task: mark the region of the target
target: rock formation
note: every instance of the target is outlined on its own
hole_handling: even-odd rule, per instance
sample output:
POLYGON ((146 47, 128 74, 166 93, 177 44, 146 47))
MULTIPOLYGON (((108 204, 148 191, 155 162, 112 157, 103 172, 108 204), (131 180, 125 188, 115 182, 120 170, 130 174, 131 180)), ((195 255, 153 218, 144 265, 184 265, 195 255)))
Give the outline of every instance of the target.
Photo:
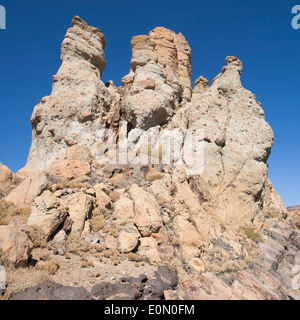
MULTIPOLYGON (((10 192, 2 192, 5 221, 9 220, 10 212, 17 216, 20 207, 30 208, 30 214, 24 218, 27 225, 23 236, 32 239, 34 250, 29 244, 24 257, 20 257, 23 267, 28 262, 30 252, 37 262, 36 269, 51 272, 51 282, 47 282, 19 295, 14 299, 39 298, 38 287, 48 299, 73 294, 69 286, 74 279, 88 291, 79 288, 73 292, 86 299, 163 299, 187 298, 210 299, 299 299, 299 291, 293 283, 293 266, 299 264, 299 224, 295 213, 291 218, 268 178, 268 161, 274 141, 273 133, 254 94, 243 88, 241 82, 242 63, 237 57, 227 56, 223 70, 211 83, 201 75, 191 87, 191 50, 184 36, 162 27, 155 28, 148 34, 132 38, 132 55, 129 74, 122 79, 122 86, 117 89, 111 80, 105 84, 100 80, 106 64, 104 53, 106 41, 101 31, 89 25, 76 16, 61 46, 61 67, 54 78, 51 96, 43 98, 34 109, 31 121, 33 130, 31 148, 26 166, 16 176, 5 166, 0 166, 0 180, 10 192), (114 162, 106 141, 119 147, 115 155, 120 156, 123 147, 128 147, 127 162, 114 162), (203 170, 193 171, 187 157, 188 153, 203 157, 203 170), (169 138, 175 139, 169 150, 173 157, 167 164, 164 150, 169 138), (177 271, 180 283, 169 278, 170 268, 177 271), (203 134, 194 141, 186 139, 199 129, 203 134), (108 129, 116 135, 111 141, 103 129, 108 129), (127 128, 118 130, 122 120, 127 123, 127 128), (106 274, 103 283, 97 279, 101 274, 106 274), (196 152, 199 146, 205 151, 200 155, 196 152), (99 150, 103 150, 104 158, 99 160, 99 150), (123 270, 130 272, 126 279, 122 275, 123 270), (261 274, 269 280, 267 285, 263 282, 261 274), (157 265, 160 272, 154 276, 157 265)), ((201 165, 196 162, 196 170, 201 165)))
POLYGON ((31 122, 33 130, 32 137, 32 143, 26 167, 22 171, 29 172, 37 170, 42 171, 65 156, 66 150, 71 146, 78 144, 87 146, 95 156, 97 150, 98 130, 105 127, 105 119, 109 114, 113 105, 118 99, 118 95, 100 80, 106 64, 104 52, 106 41, 102 31, 87 25, 80 17, 75 17, 72 21, 72 27, 68 30, 61 47, 61 58, 62 64, 58 72, 53 78, 53 86, 51 95, 43 98, 33 111, 31 122))

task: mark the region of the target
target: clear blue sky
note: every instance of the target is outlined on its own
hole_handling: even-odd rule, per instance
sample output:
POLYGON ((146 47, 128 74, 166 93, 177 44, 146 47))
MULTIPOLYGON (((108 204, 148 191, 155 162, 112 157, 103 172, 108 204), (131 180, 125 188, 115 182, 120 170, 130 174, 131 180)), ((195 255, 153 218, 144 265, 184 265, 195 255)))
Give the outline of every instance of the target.
POLYGON ((299 162, 300 154, 299 111, 300 97, 299 83, 300 67, 299 61, 300 51, 300 31, 291 28, 292 7, 300 2, 285 0, 193 0, 186 1, 172 0, 87 0, 83 1, 75 0, 38 0, 0 0, 0 5, 6 6, 7 16, 7 30, 0 30, 0 161, 15 171, 25 165, 31 141, 30 117, 33 109, 42 97, 51 93, 52 77, 57 71, 60 65, 60 45, 74 15, 79 15, 90 24, 101 29, 107 38, 106 54, 107 66, 103 76, 103 82, 112 79, 118 86, 122 77, 128 73, 131 54, 130 42, 133 35, 146 34, 156 26, 163 26, 184 34, 193 50, 193 82, 198 76, 202 75, 211 80, 220 72, 228 55, 234 55, 240 58, 244 64, 242 79, 244 87, 255 93, 265 112, 267 120, 273 128, 275 135, 275 143, 269 162, 271 180, 287 206, 300 203, 300 177, 299 162))

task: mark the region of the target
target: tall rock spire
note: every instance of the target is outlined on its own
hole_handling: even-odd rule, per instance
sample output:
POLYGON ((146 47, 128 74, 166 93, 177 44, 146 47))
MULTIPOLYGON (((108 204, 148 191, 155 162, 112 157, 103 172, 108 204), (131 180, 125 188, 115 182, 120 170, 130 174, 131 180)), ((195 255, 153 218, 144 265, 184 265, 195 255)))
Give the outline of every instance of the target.
POLYGON ((190 101, 192 89, 191 86, 191 50, 183 35, 162 27, 158 27, 150 32, 148 36, 137 36, 132 39, 132 52, 131 67, 129 75, 123 78, 123 83, 129 85, 129 91, 125 98, 124 106, 125 112, 125 119, 130 122, 133 126, 142 129, 147 129, 154 126, 165 124, 172 115, 182 101, 190 101), (151 81, 152 85, 149 85, 151 81))
POLYGON ((101 77, 106 65, 104 50, 106 43, 103 33, 98 29, 90 26, 77 15, 72 21, 72 26, 67 32, 61 47, 61 67, 53 78, 53 89, 51 95, 43 98, 33 111, 31 122, 33 130, 32 137, 32 143, 25 171, 41 171, 63 158, 67 149, 71 146, 77 144, 87 146, 95 154, 97 150, 97 130, 105 126, 105 120, 111 106, 118 100, 117 95, 113 87, 107 88, 101 80, 101 77))

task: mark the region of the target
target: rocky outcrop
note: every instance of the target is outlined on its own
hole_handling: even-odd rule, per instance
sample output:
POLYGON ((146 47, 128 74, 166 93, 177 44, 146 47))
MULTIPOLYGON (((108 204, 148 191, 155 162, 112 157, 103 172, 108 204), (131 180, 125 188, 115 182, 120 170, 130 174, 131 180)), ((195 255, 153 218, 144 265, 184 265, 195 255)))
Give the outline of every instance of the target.
POLYGON ((242 62, 237 57, 227 57, 225 66, 222 71, 213 81, 209 89, 207 82, 202 78, 197 79, 191 103, 177 112, 170 124, 170 128, 179 128, 183 130, 204 128, 204 169, 199 181, 194 181, 199 184, 200 190, 205 196, 201 202, 202 208, 219 222, 233 227, 238 227, 245 223, 258 222, 264 215, 283 216, 285 209, 280 198, 276 197, 276 202, 280 204, 271 210, 264 204, 268 202, 267 198, 271 196, 271 189, 268 195, 267 188, 269 188, 267 160, 270 154, 274 141, 272 130, 265 120, 264 114, 260 103, 256 101, 255 95, 243 88, 240 79, 242 68, 242 62))
POLYGON ((253 262, 244 270, 228 276, 222 275, 216 275, 212 273, 204 273, 196 279, 186 284, 184 289, 185 299, 208 300, 281 300, 300 299, 300 284, 295 282, 297 275, 300 258, 299 252, 300 238, 300 232, 287 223, 277 220, 271 219, 266 222, 266 227, 263 232, 264 236, 264 241, 259 244, 260 252, 253 262))
MULTIPOLYGON (((44 284, 16 297, 21 299, 31 297, 35 299, 71 298, 108 300, 121 299, 172 299, 184 297, 202 299, 296 299, 299 291, 291 291, 294 265, 299 264, 299 239, 297 213, 289 214, 268 178, 268 161, 274 141, 273 133, 254 94, 244 88, 241 83, 242 63, 237 57, 227 56, 223 70, 211 83, 201 75, 191 89, 191 50, 184 36, 162 27, 155 28, 148 35, 133 37, 130 73, 122 79, 122 87, 116 88, 112 81, 105 84, 100 80, 105 68, 105 38, 100 30, 89 26, 80 17, 75 17, 61 47, 61 66, 53 81, 52 93, 35 107, 31 120, 33 131, 32 144, 26 167, 19 173, 26 178, 23 183, 7 196, 6 200, 19 206, 32 204, 32 211, 27 223, 46 241, 50 242, 58 259, 65 256, 71 275, 76 261, 80 260, 81 269, 106 265, 110 272, 126 260, 132 270, 146 264, 147 268, 159 267, 156 276, 124 277, 118 282, 101 282, 92 288, 91 294, 82 290, 74 291, 51 282, 44 284), (124 146, 121 139, 127 136, 128 156, 129 163, 114 163, 106 143, 111 140, 102 129, 111 129, 115 134, 113 141, 119 156, 124 146), (167 266, 176 270, 185 286, 175 294, 178 279, 167 266), (193 166, 187 157, 189 153, 204 161, 193 166), (186 139, 198 130, 204 130, 196 142, 186 139), (129 124, 118 132, 120 120, 126 120, 129 124), (167 162, 165 149, 172 155, 167 162), (103 151, 104 159, 97 156, 103 151)), ((0 166, 0 182, 11 184, 15 176, 7 167, 0 166)), ((3 206, 4 216, 8 214, 9 206, 3 206)), ((55 272, 65 274, 55 266, 55 272)), ((36 265, 46 265, 44 260, 36 265)))
POLYGON ((111 107, 119 99, 114 90, 107 88, 101 79, 106 64, 104 53, 106 43, 104 35, 99 29, 89 26, 80 17, 75 17, 72 21, 72 27, 68 30, 61 47, 61 58, 62 64, 58 72, 53 78, 53 86, 51 95, 43 98, 33 111, 31 122, 33 130, 32 135, 32 143, 27 163, 23 172, 42 171, 48 168, 52 164, 63 159, 66 151, 69 147, 77 144, 87 146, 94 156, 96 154, 99 135, 98 130, 104 127, 111 107))

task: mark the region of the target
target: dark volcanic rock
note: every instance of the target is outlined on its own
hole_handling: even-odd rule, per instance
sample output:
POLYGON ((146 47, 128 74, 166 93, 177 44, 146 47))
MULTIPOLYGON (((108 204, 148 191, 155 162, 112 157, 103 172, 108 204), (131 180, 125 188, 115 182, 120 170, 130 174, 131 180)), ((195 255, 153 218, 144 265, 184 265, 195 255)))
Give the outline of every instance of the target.
POLYGON ((76 288, 62 285, 54 282, 49 281, 17 294, 10 299, 13 300, 92 300, 92 296, 87 290, 82 287, 78 287, 76 288))

